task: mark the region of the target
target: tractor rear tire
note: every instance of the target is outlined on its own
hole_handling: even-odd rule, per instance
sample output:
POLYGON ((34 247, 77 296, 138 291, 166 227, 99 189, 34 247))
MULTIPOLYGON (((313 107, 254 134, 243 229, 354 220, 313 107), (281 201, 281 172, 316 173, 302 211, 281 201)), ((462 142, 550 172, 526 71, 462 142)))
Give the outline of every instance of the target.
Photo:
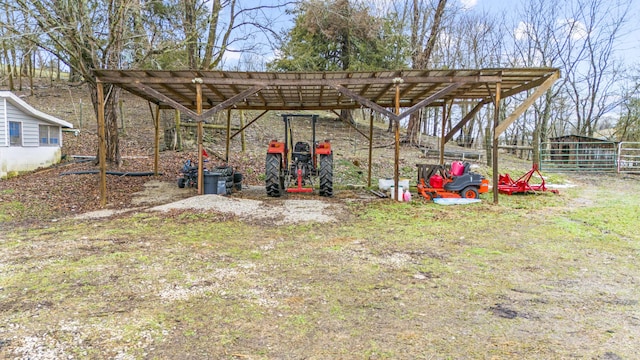
POLYGON ((479 196, 477 189, 473 186, 466 186, 461 193, 462 198, 473 199, 477 199, 479 196))
POLYGON ((322 196, 329 197, 333 196, 333 158, 332 153, 328 155, 320 155, 320 162, 319 183, 320 187, 319 194, 322 196))
POLYGON ((282 195, 283 191, 280 180, 281 156, 280 154, 267 154, 265 164, 265 184, 267 195, 273 197, 279 197, 282 195))

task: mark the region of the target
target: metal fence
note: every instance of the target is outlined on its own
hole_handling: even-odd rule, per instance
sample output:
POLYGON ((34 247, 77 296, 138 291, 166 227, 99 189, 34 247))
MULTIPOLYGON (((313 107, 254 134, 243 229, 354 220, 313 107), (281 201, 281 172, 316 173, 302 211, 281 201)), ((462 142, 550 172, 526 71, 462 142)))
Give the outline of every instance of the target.
POLYGON ((618 144, 617 171, 623 173, 640 172, 640 142, 622 142, 618 144))
POLYGON ((541 169, 548 172, 565 172, 569 171, 590 172, 616 172, 618 168, 618 147, 615 142, 555 142, 543 143, 540 151, 541 169))

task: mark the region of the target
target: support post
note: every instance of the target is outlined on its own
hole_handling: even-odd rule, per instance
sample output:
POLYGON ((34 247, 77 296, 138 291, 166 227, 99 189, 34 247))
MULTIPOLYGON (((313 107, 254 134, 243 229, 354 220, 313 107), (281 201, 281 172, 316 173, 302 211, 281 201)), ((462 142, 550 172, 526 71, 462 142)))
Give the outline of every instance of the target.
POLYGON ((100 195, 100 205, 105 207, 107 198, 106 177, 106 153, 105 130, 104 96, 103 82, 97 81, 96 85, 98 105, 98 127, 99 149, 99 165, 100 167, 99 171, 100 175, 99 179, 100 195))
MULTIPOLYGON (((198 182, 197 191, 200 196, 204 193, 203 182, 203 171, 204 167, 203 154, 203 120, 199 118, 198 123, 197 133, 198 153, 198 182)), ((198 117, 202 112, 202 85, 200 82, 196 82, 196 110, 198 117)))
POLYGON ((399 194, 399 156, 400 150, 399 146, 400 142, 399 129, 399 119, 398 115, 400 114, 400 84, 402 81, 401 77, 394 80, 396 90, 395 93, 395 116, 396 114, 395 123, 395 141, 394 164, 394 195, 396 200, 400 199, 399 194))
POLYGON ((226 137, 226 145, 225 158, 225 162, 228 166, 229 159, 231 135, 230 133, 231 129, 231 109, 227 109, 227 116, 226 137))
POLYGON ((242 152, 245 153, 246 151, 245 133, 244 131, 245 123, 245 119, 244 112, 242 109, 240 112, 240 125, 241 131, 240 129, 241 135, 241 142, 242 152))
POLYGON ((181 126, 180 111, 176 109, 175 110, 175 127, 176 137, 175 148, 178 150, 182 150, 182 145, 181 126))
POLYGON ((372 165, 372 152, 373 144, 372 146, 373 138, 373 123, 374 117, 373 110, 370 110, 369 133, 369 139, 368 160, 368 187, 371 187, 372 165))
POLYGON ((494 113, 493 132, 494 136, 492 138, 492 165, 493 173, 492 180, 493 188, 492 188, 494 204, 498 204, 498 193, 499 195, 498 186, 499 177, 498 160, 498 136, 496 136, 496 132, 498 128, 499 124, 500 107, 501 95, 501 83, 497 82, 496 85, 496 90, 494 106, 495 110, 494 113))
POLYGON ((154 115, 154 128, 155 132, 154 143, 154 175, 158 177, 159 171, 159 154, 160 132, 160 127, 159 123, 160 119, 160 107, 157 103, 156 107, 156 111, 154 115))
POLYGON ((448 116, 446 103, 444 103, 442 107, 442 125, 440 141, 440 145, 439 164, 444 166, 445 139, 446 129, 446 121, 448 116))

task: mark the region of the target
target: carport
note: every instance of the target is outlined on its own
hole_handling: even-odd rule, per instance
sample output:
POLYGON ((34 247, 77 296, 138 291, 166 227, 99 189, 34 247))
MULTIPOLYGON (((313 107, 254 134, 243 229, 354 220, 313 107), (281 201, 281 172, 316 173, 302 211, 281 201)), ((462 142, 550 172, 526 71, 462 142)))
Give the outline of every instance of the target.
MULTIPOLYGON (((228 158, 230 139, 271 110, 287 111, 356 109, 366 107, 393 120, 395 135, 395 153, 394 182, 398 190, 400 148, 399 121, 427 106, 439 106, 443 108, 440 148, 440 163, 444 163, 444 145, 488 103, 495 107, 493 123, 493 185, 498 183, 498 137, 561 76, 558 68, 500 68, 469 70, 416 70, 357 72, 249 72, 203 71, 96 70, 98 97, 98 131, 100 151, 100 199, 102 206, 107 205, 104 100, 104 84, 115 85, 156 105, 155 124, 155 151, 154 172, 158 174, 159 144, 159 110, 172 108, 180 111, 197 122, 198 161, 199 169, 203 169, 202 146, 203 122, 224 109, 263 111, 233 135, 227 119, 226 153, 228 158), (448 119, 447 104, 456 101, 472 102, 475 106, 465 117, 452 122, 453 128, 446 134, 445 125, 448 119), (529 95, 513 112, 500 121, 500 100, 525 92, 529 95)), ((371 186, 371 173, 373 117, 371 115, 369 135, 359 131, 369 142, 368 186, 371 186)), ((198 181, 198 194, 203 192, 203 179, 201 171, 198 181)), ((494 203, 498 203, 498 192, 493 188, 494 203)))

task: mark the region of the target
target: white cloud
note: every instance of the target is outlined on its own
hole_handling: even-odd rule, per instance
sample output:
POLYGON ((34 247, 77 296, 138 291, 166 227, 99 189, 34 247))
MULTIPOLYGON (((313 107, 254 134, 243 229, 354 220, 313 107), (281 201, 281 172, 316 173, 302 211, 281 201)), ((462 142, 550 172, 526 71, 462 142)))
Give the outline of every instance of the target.
POLYGON ((462 6, 465 10, 468 10, 476 6, 477 4, 477 0, 460 0, 460 2, 462 6))
POLYGON ((559 19, 557 22, 560 27, 564 30, 565 34, 569 35, 574 40, 584 39, 588 36, 588 31, 584 23, 581 22, 572 18, 566 19, 559 19))
POLYGON ((514 30, 515 39, 519 41, 525 40, 526 39, 533 33, 532 30, 532 25, 523 21, 520 21, 517 26, 514 30))

